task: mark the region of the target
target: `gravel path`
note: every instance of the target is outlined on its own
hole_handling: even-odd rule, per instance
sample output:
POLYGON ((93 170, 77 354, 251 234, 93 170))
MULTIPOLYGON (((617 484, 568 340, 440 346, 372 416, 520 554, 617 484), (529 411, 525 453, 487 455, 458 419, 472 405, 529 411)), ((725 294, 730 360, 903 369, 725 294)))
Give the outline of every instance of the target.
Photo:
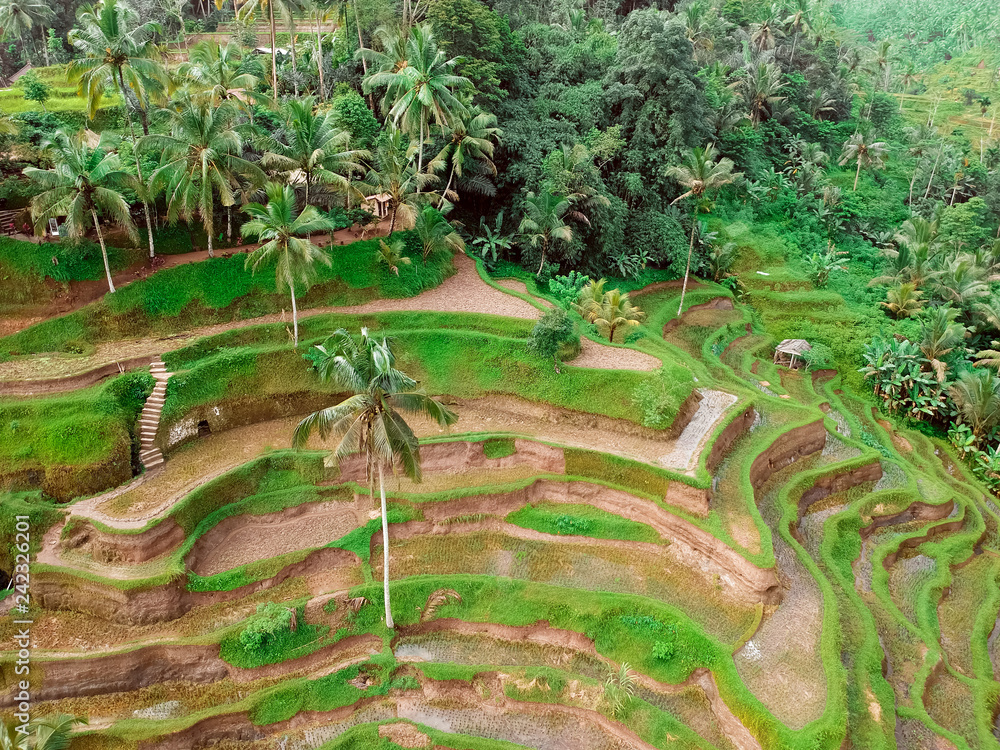
POLYGON ((705 389, 700 391, 703 397, 694 416, 676 440, 670 452, 660 458, 660 464, 684 472, 692 471, 696 466, 702 448, 712 433, 715 427, 730 407, 738 401, 737 396, 725 392, 705 389))

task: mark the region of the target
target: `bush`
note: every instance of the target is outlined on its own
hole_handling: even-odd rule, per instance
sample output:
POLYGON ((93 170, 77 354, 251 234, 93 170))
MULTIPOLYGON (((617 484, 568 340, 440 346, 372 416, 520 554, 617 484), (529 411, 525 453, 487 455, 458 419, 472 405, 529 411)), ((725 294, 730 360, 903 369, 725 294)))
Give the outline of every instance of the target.
POLYGON ((528 351, 535 355, 547 358, 555 357, 565 343, 572 345, 575 340, 577 350, 579 346, 579 335, 575 330, 575 326, 566 311, 560 308, 553 308, 543 314, 529 336, 526 344, 528 351))
POLYGON ((576 302, 579 297, 580 290, 590 281, 590 277, 575 271, 571 271, 567 276, 556 276, 548 281, 548 290, 558 299, 561 306, 565 309, 569 309, 572 303, 576 302))
POLYGON ((673 422, 680 405, 691 392, 689 385, 672 379, 664 370, 659 375, 642 382, 634 391, 633 402, 640 414, 640 423, 644 426, 655 429, 667 429, 673 422))

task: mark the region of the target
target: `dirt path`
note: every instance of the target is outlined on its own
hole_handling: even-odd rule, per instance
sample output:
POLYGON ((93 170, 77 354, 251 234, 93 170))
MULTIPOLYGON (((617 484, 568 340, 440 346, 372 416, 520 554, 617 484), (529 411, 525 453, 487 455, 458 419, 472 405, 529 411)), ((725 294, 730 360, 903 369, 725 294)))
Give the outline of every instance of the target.
MULTIPOLYGON (((461 253, 454 260, 457 272, 438 286, 411 298, 376 300, 356 306, 333 306, 309 309, 300 313, 300 320, 333 313, 350 314, 415 311, 482 313, 524 319, 536 319, 540 311, 528 302, 487 285, 479 277, 474 260, 461 253)), ((283 313, 201 327, 177 335, 102 343, 97 345, 95 354, 84 357, 41 355, 0 363, 0 381, 20 380, 29 382, 40 367, 58 377, 69 377, 98 367, 134 357, 159 355, 188 345, 199 338, 251 326, 276 323, 291 323, 290 314, 283 313)), ((655 357, 634 350, 605 346, 585 339, 584 352, 571 365, 601 369, 653 370, 661 364, 655 357)), ((51 391, 59 390, 56 384, 42 381, 38 386, 51 391)))

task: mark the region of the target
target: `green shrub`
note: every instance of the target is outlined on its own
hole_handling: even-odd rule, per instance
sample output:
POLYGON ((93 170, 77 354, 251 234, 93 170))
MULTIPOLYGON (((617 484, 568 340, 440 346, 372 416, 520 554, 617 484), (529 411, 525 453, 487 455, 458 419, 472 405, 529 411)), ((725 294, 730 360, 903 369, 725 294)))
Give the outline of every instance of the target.
POLYGON ((575 349, 579 350, 579 335, 575 330, 575 325, 566 312, 560 308, 553 308, 544 313, 531 331, 526 344, 528 351, 540 357, 549 358, 555 357, 562 347, 567 344, 572 349, 575 341, 575 349))
POLYGON ((291 631, 292 614, 284 606, 271 602, 258 606, 257 613, 237 636, 229 636, 222 641, 219 654, 223 660, 235 666, 246 669, 277 663, 310 654, 322 645, 321 637, 330 630, 328 626, 309 625, 304 623, 304 607, 299 607, 296 612, 297 628, 291 631))
POLYGON ((675 380, 666 370, 661 370, 654 376, 643 381, 633 392, 633 402, 640 415, 640 423, 644 426, 655 429, 667 429, 673 422, 680 405, 692 392, 684 381, 675 380))

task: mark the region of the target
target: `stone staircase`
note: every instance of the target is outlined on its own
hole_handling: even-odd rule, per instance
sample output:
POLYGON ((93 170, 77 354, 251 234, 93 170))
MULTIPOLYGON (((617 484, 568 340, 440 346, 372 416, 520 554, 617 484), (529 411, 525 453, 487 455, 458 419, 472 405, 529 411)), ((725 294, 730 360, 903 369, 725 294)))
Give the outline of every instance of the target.
POLYGON ((158 430, 161 413, 164 405, 168 379, 172 373, 167 372, 165 365, 161 359, 157 358, 151 365, 151 373, 155 380, 156 384, 152 393, 147 400, 140 416, 140 460, 148 471, 164 463, 164 458, 161 451, 154 443, 158 430))

